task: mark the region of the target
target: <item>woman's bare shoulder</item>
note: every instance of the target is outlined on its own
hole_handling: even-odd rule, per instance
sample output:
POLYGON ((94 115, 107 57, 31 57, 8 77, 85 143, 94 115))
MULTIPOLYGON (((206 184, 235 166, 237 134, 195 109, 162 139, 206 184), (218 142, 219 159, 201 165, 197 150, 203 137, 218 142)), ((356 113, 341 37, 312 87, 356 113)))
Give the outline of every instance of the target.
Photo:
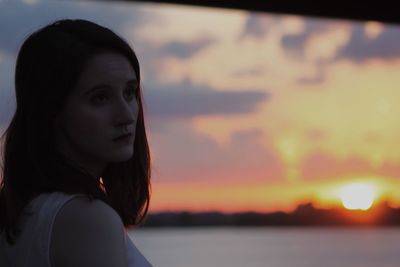
POLYGON ((56 216, 52 231, 50 249, 50 258, 52 266, 58 267, 73 266, 126 266, 126 251, 124 231, 124 226, 118 214, 108 205, 102 201, 98 200, 88 200, 87 198, 79 197, 73 199, 66 203, 56 216))
POLYGON ((57 215, 55 223, 59 223, 76 224, 84 226, 84 224, 89 223, 101 226, 106 224, 109 226, 119 226, 123 228, 123 225, 121 219, 114 209, 107 204, 100 200, 90 200, 85 197, 76 197, 67 202, 62 208, 57 215))

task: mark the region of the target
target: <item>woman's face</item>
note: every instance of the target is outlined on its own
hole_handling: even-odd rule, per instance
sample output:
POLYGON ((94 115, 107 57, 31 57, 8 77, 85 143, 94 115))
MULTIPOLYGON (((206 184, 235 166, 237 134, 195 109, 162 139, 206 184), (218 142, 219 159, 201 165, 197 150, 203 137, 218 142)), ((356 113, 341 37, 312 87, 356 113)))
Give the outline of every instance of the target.
POLYGON ((83 167, 93 175, 100 176, 102 172, 108 163, 126 161, 132 157, 134 150, 135 131, 139 108, 137 100, 138 81, 133 68, 129 61, 122 55, 112 52, 105 52, 94 55, 87 61, 74 89, 66 100, 64 109, 57 118, 55 124, 57 148, 63 154, 83 167))

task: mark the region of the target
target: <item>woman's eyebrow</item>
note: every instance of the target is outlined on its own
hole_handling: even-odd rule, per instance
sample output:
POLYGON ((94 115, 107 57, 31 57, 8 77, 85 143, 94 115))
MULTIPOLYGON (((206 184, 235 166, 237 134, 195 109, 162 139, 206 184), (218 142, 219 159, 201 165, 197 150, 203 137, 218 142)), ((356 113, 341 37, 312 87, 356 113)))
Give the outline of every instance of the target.
POLYGON ((103 89, 110 89, 110 86, 106 84, 100 84, 96 85, 91 88, 85 92, 84 91, 84 95, 88 95, 95 91, 103 89))
POLYGON ((138 83, 137 79, 132 79, 130 80, 129 80, 125 83, 128 85, 138 85, 138 83))
MULTIPOLYGON (((83 93, 86 95, 90 94, 95 91, 103 89, 103 90, 105 89, 107 90, 113 87, 108 84, 99 84, 94 86, 85 92, 83 93)), ((126 82, 126 85, 133 85, 137 86, 138 84, 138 83, 137 79, 131 79, 126 82)))

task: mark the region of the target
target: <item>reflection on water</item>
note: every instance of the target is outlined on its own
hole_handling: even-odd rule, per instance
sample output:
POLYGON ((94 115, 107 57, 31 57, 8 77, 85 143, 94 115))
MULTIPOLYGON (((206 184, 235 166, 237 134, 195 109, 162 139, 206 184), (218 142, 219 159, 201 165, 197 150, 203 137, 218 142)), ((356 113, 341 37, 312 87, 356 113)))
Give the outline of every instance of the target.
POLYGON ((398 267, 400 263, 399 243, 400 239, 400 228, 385 228, 365 229, 343 228, 192 228, 169 228, 165 229, 141 229, 129 233, 135 244, 155 267, 202 267, 206 266, 227 267, 262 267, 266 266, 279 267, 398 267))

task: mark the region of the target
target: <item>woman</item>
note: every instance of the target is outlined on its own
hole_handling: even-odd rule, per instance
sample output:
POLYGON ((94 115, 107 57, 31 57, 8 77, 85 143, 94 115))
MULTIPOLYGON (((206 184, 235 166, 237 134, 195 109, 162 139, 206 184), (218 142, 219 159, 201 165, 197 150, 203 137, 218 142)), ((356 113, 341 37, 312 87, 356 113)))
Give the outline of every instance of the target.
POLYGON ((17 107, 16 112, 3 138, 3 178, 0 191, 0 266, 125 266, 151 266, 126 235, 125 227, 134 226, 142 221, 148 210, 150 194, 150 155, 146 136, 140 87, 140 70, 136 55, 126 42, 110 30, 91 22, 82 20, 61 20, 45 27, 29 36, 22 46, 17 59, 15 81, 17 107))

